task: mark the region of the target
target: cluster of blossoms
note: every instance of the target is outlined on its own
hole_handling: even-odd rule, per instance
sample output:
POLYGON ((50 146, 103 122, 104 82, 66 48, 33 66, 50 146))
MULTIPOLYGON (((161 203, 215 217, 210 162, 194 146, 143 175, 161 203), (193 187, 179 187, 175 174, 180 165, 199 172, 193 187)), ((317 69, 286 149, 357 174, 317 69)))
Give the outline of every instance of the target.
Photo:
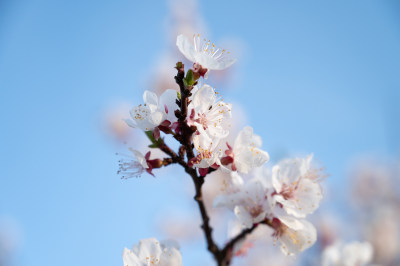
MULTIPOLYGON (((214 88, 204 82, 210 70, 222 70, 232 65, 236 60, 229 57, 229 53, 197 35, 193 35, 194 43, 181 34, 177 39, 177 47, 187 59, 193 62, 193 67, 185 73, 183 64, 179 61, 176 66, 178 74, 175 78, 182 91, 167 90, 158 98, 156 94, 145 90, 143 97, 144 103, 132 109, 130 113, 131 117, 125 121, 130 126, 145 131, 152 143, 150 148, 158 148, 171 157, 164 159, 150 159, 150 151, 144 156, 139 151, 131 150, 137 159, 120 161, 120 172, 125 178, 139 175, 145 171, 153 175, 152 170, 173 163, 181 164, 191 176, 196 186, 196 200, 199 205, 203 220, 203 227, 207 240, 209 249, 213 254, 219 265, 228 265, 233 253, 233 249, 240 249, 241 240, 240 236, 221 249, 213 242, 206 212, 201 195, 201 187, 206 176, 212 171, 223 171, 230 174, 230 182, 225 194, 218 195, 214 201, 214 207, 225 207, 231 209, 243 227, 243 233, 249 233, 261 223, 273 229, 273 237, 280 242, 282 252, 287 255, 295 255, 313 245, 316 240, 316 228, 304 218, 317 209, 322 198, 320 183, 320 173, 312 164, 312 155, 302 158, 285 159, 270 169, 262 168, 269 160, 269 154, 261 149, 262 143, 260 136, 256 135, 251 127, 247 126, 240 131, 233 143, 226 142, 230 132, 231 104, 224 102, 214 88), (164 142, 160 132, 172 135, 181 145, 178 153, 173 152, 164 142)), ((124 266, 143 265, 181 265, 181 258, 177 248, 160 244, 154 239, 146 239, 131 250, 124 250, 124 266)))
MULTIPOLYGON (((311 165, 312 155, 305 158, 284 159, 272 168, 272 171, 267 169, 253 169, 245 168, 246 172, 241 172, 239 169, 231 173, 232 181, 227 190, 229 193, 217 196, 214 201, 214 207, 226 207, 232 210, 238 219, 245 228, 254 228, 259 224, 266 224, 274 229, 273 237, 279 241, 282 252, 286 255, 295 255, 313 245, 316 240, 316 230, 314 226, 305 219, 307 215, 313 213, 318 207, 322 198, 322 193, 320 185, 319 171, 311 165), (244 175, 250 169, 253 173, 244 175)), ((262 160, 256 160, 253 166, 257 167, 261 166, 262 160)), ((236 141, 241 138, 242 131, 236 141)), ((258 155, 263 154, 260 150, 258 155)))

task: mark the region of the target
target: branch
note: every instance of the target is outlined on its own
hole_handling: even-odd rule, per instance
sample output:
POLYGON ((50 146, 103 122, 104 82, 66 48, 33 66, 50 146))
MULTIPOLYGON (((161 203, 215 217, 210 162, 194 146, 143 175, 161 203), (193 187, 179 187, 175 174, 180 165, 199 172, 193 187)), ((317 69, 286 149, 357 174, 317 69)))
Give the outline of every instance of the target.
POLYGON ((245 229, 239 234, 228 242, 225 246, 221 251, 221 257, 223 257, 225 261, 225 265, 229 265, 232 258, 232 251, 235 245, 242 240, 249 234, 253 232, 258 226, 260 224, 264 224, 270 226, 272 226, 272 221, 271 221, 267 219, 259 223, 255 224, 250 228, 245 229))
MULTIPOLYGON (((192 90, 193 86, 186 87, 183 80, 185 74, 183 64, 181 68, 177 68, 178 72, 175 78, 176 83, 179 84, 181 97, 180 102, 180 111, 176 113, 181 129, 181 135, 180 142, 185 149, 188 162, 194 157, 192 142, 192 136, 195 131, 195 129, 188 126, 187 122, 186 122, 188 111, 189 98, 191 95, 190 91, 192 90)), ((214 257, 217 262, 221 261, 220 250, 214 241, 212 235, 212 229, 209 223, 209 218, 203 201, 202 190, 202 186, 204 183, 204 177, 199 177, 197 173, 196 169, 190 167, 186 164, 185 170, 191 177, 195 186, 195 194, 194 198, 198 205, 203 223, 202 222, 201 228, 202 228, 207 242, 207 246, 208 250, 212 253, 214 257)))

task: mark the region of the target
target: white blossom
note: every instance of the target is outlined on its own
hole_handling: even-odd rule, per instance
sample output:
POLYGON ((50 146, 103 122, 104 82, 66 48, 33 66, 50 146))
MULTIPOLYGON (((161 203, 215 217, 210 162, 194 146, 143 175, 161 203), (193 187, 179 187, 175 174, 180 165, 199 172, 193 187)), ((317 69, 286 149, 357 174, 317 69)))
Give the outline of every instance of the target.
POLYGON ((345 244, 338 242, 335 243, 324 250, 322 256, 322 266, 360 266, 367 265, 372 259, 373 253, 373 249, 371 244, 367 242, 356 242, 358 241, 345 244))
POLYGON ((152 168, 160 168, 162 164, 162 159, 150 159, 151 153, 152 152, 148 151, 145 156, 139 151, 129 148, 129 150, 133 153, 135 157, 132 157, 128 155, 124 155, 129 159, 123 159, 119 160, 119 169, 117 173, 122 175, 122 179, 127 179, 133 177, 138 177, 145 171, 150 174, 154 176, 152 172, 152 168))
POLYGON ((177 120, 174 114, 174 112, 177 108, 175 101, 177 97, 177 92, 173 90, 166 90, 160 97, 160 101, 155 93, 146 90, 143 95, 144 104, 141 104, 130 111, 131 119, 126 119, 125 122, 130 126, 134 128, 139 128, 145 131, 152 131, 156 127, 166 120, 172 123, 177 120))
POLYGON ((208 173, 208 167, 212 167, 216 169, 221 165, 220 160, 221 154, 222 156, 222 151, 218 147, 218 143, 219 139, 209 139, 207 136, 206 138, 200 134, 198 134, 193 136, 193 144, 197 153, 195 157, 191 159, 190 164, 194 167, 199 169, 202 176, 208 173))
POLYGON ((210 42, 205 39, 201 39, 200 35, 193 35, 193 43, 186 37, 182 34, 177 37, 176 44, 181 53, 191 62, 199 64, 204 68, 211 70, 222 70, 227 68, 231 66, 237 60, 229 57, 229 52, 223 49, 215 47, 215 44, 210 42))
POLYGON ((315 227, 309 222, 305 220, 301 220, 288 216, 278 216, 278 218, 274 218, 272 223, 275 230, 274 237, 280 242, 280 246, 281 250, 285 255, 290 256, 296 255, 301 252, 312 246, 316 241, 316 236, 317 236, 315 227))
POLYGON ((271 215, 272 211, 271 193, 271 189, 268 185, 268 182, 260 176, 256 176, 246 182, 243 181, 237 172, 232 172, 233 183, 236 187, 236 192, 224 195, 218 195, 214 200, 213 207, 226 207, 233 210, 236 216, 243 226, 249 228, 254 224, 263 221, 266 217, 271 215))
POLYGON ((283 160, 273 167, 272 172, 272 183, 276 191, 274 199, 282 205, 283 209, 289 214, 299 218, 302 218, 309 214, 313 213, 318 207, 322 198, 322 193, 320 184, 318 183, 319 179, 319 172, 311 166, 312 155, 305 158, 301 158, 287 159, 283 160))
POLYGON ((125 248, 123 252, 123 260, 124 266, 155 266, 153 265, 162 266, 178 266, 182 265, 182 258, 180 252, 175 244, 171 245, 170 243, 160 243, 156 238, 150 238, 141 240, 138 245, 136 245, 130 250, 125 248))
POLYGON ((221 160, 224 165, 224 161, 227 164, 231 163, 231 167, 233 171, 238 171, 242 173, 246 174, 250 171, 256 167, 260 167, 269 160, 269 154, 261 149, 262 143, 261 137, 253 133, 253 128, 246 126, 238 135, 235 140, 233 148, 227 143, 228 149, 224 154, 228 155, 221 160))
POLYGON ((204 84, 201 86, 197 86, 192 90, 193 94, 191 98, 191 102, 188 107, 190 115, 188 119, 188 125, 195 125, 199 134, 209 142, 213 139, 221 139, 225 137, 229 134, 228 128, 230 127, 229 120, 231 117, 231 104, 224 103, 217 95, 218 94, 210 85, 204 84))
MULTIPOLYGON (((122 174, 122 178, 125 179, 133 177, 138 177, 145 171, 151 167, 148 165, 146 157, 139 151, 138 151, 131 148, 129 150, 133 153, 135 157, 126 156, 130 158, 127 160, 121 159, 119 162, 119 167, 118 174, 122 174)), ((150 153, 148 153, 148 158, 150 155, 150 153)))

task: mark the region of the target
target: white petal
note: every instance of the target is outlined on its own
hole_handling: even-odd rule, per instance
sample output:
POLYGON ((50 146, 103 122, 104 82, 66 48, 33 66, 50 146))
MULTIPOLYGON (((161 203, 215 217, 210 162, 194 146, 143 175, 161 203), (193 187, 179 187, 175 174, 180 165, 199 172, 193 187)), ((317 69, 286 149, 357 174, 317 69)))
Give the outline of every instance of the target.
POLYGON ((234 208, 234 212, 239 221, 247 228, 251 228, 253 224, 253 220, 251 215, 250 214, 243 206, 239 205, 234 208))
POLYGON ((161 245, 160 244, 158 240, 154 238, 150 238, 148 239, 144 239, 139 242, 139 252, 138 256, 141 261, 144 261, 154 259, 159 259, 162 253, 161 245))
POLYGON ((153 127, 156 127, 160 125, 165 119, 164 120, 165 116, 164 113, 160 111, 156 111, 156 112, 151 113, 148 118, 148 121, 153 125, 151 129, 148 130, 151 130, 155 128, 153 127))
POLYGON ((126 248, 124 248, 123 255, 123 265, 126 266, 142 266, 142 264, 136 254, 130 250, 126 248))
POLYGON ((131 148, 128 149, 132 152, 133 152, 137 160, 142 166, 145 170, 146 169, 149 167, 145 158, 141 152, 133 149, 131 148))
POLYGON ((165 248, 164 248, 162 253, 160 257, 160 263, 157 265, 162 266, 181 266, 182 264, 182 257, 180 253, 176 248, 172 247, 167 247, 165 248))
POLYGON ((205 113, 214 103, 216 99, 216 97, 214 89, 210 86, 206 84, 205 84, 200 88, 199 88, 195 94, 194 93, 192 103, 195 109, 196 113, 205 113))
POLYGON ((144 101, 147 105, 151 105, 158 106, 158 98, 156 94, 150 91, 146 90, 143 95, 143 99, 144 101))
POLYGON ((247 125, 238 135, 234 143, 235 164, 238 170, 243 173, 247 173, 255 167, 259 167, 269 160, 269 154, 266 152, 260 149, 262 142, 261 138, 257 135, 253 134, 253 129, 247 125))
POLYGON ((195 56, 195 62, 197 62, 204 67, 211 70, 221 70, 225 69, 229 67, 236 62, 236 59, 228 58, 217 59, 213 58, 210 54, 206 53, 196 53, 195 56))
POLYGON ((238 188, 242 187, 244 182, 242 177, 236 172, 231 172, 230 177, 231 175, 231 181, 234 186, 234 187, 238 188))
POLYGON ((281 181, 279 177, 280 168, 279 165, 274 165, 272 169, 272 184, 278 194, 279 193, 282 191, 282 187, 283 183, 281 181))
POLYGON ((138 126, 130 119, 124 119, 125 123, 129 126, 133 128, 136 128, 138 126))
POLYGON ((169 112, 164 114, 166 114, 166 119, 170 121, 172 123, 176 121, 177 121, 177 119, 175 115, 175 111, 179 108, 177 104, 176 103, 177 95, 177 91, 170 89, 168 89, 161 95, 159 101, 160 108, 164 113, 165 111, 165 106, 167 107, 168 111, 169 112))
POLYGON ((189 61, 194 62, 195 62, 195 56, 196 52, 192 42, 189 41, 187 37, 182 34, 177 37, 177 39, 176 44, 179 50, 189 61))
POLYGON ((301 252, 310 247, 315 243, 316 239, 316 229, 312 224, 305 220, 296 220, 290 217, 279 217, 280 221, 287 226, 288 226, 285 230, 282 236, 280 236, 279 240, 281 243, 281 248, 282 252, 286 255, 295 255, 301 252))

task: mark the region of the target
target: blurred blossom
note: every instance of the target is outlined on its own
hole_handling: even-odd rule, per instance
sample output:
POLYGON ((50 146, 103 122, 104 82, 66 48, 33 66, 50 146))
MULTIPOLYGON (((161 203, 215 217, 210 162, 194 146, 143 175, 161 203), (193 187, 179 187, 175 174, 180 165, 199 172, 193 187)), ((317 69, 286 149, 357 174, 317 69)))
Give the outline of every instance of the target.
POLYGON ((160 231, 168 238, 175 239, 180 243, 187 242, 192 242, 197 241, 203 237, 201 230, 199 226, 192 226, 199 224, 199 222, 196 210, 193 210, 193 212, 186 212, 175 209, 163 212, 157 220, 157 226, 160 231))
POLYGON ((359 206, 366 207, 370 207, 373 205, 380 205, 382 201, 390 203, 400 198, 396 190, 400 183, 398 179, 400 173, 395 167, 396 164, 392 164, 388 162, 383 162, 376 158, 371 158, 369 159, 364 159, 357 163, 353 168, 351 176, 352 188, 353 188, 352 192, 353 198, 359 206))
POLYGON ((14 219, 7 217, 0 217, 0 266, 5 266, 12 265, 14 255, 19 247, 21 243, 21 232, 18 223, 14 219))
POLYGON ((380 209, 377 209, 373 216, 369 219, 365 220, 367 221, 365 232, 366 233, 365 237, 370 241, 374 248, 374 262, 385 265, 398 265, 399 261, 400 247, 400 213, 398 208, 394 208, 382 206, 380 209))
POLYGON ((370 243, 366 242, 353 242, 345 244, 338 242, 324 249, 322 256, 322 266, 361 266, 368 265, 372 258, 373 253, 373 249, 370 243))
POLYGON ((123 102, 119 102, 106 109, 103 116, 104 118, 104 128, 108 136, 109 136, 113 139, 117 140, 118 142, 125 141, 133 135, 138 133, 129 128, 129 127, 124 120, 128 117, 129 112, 130 108, 130 104, 123 102))
POLYGON ((399 161, 395 159, 382 160, 382 158, 365 158, 358 161, 353 168, 351 172, 351 179, 352 185, 351 196, 353 200, 355 210, 354 214, 357 215, 358 227, 363 229, 363 236, 373 245, 374 251, 374 262, 383 265, 398 265, 400 262, 400 194, 398 191, 400 184, 400 174, 399 161))

